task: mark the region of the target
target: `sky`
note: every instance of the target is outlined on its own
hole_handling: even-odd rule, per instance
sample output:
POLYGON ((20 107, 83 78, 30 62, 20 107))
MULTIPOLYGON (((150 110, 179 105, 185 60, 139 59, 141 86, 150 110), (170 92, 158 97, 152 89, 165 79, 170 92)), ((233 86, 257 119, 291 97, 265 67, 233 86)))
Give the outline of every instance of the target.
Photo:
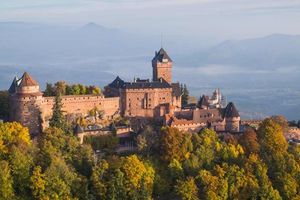
POLYGON ((0 0, 0 22, 15 21, 33 22, 74 26, 80 26, 87 23, 92 22, 108 27, 120 29, 130 32, 136 32, 148 34, 154 34, 177 35, 219 41, 229 39, 239 39, 264 36, 272 33, 300 34, 300 0, 0 0))

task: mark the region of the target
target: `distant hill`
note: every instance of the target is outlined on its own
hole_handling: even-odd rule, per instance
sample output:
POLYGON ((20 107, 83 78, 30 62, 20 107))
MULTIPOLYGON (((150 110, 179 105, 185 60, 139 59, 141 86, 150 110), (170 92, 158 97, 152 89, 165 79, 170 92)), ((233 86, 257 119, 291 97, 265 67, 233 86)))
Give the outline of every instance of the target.
POLYGON ((253 68, 262 69, 274 69, 279 67, 290 66, 300 66, 300 35, 292 35, 274 34, 264 37, 251 39, 239 40, 232 40, 226 41, 220 44, 208 49, 197 52, 188 57, 189 64, 197 67, 203 65, 207 64, 228 65, 232 65, 245 68, 249 67, 253 68))

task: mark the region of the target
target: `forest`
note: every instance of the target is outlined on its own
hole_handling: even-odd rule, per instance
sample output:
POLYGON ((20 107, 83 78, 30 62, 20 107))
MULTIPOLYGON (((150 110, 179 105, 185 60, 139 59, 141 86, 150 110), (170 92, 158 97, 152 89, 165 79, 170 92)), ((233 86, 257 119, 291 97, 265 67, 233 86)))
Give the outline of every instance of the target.
POLYGON ((28 129, 15 122, 0 123, 0 200, 23 199, 51 200, 60 199, 67 200, 72 199, 87 200, 110 199, 118 200, 129 199, 179 199, 186 200, 209 199, 300 199, 300 146, 288 144, 283 135, 285 124, 275 118, 265 119, 257 130, 249 128, 239 137, 222 137, 212 130, 204 129, 196 134, 189 134, 170 127, 148 126, 138 135, 137 140, 138 151, 126 154, 117 154, 111 151, 103 155, 95 154, 90 144, 80 144, 77 138, 72 132, 64 128, 63 121, 56 123, 60 116, 51 118, 51 127, 42 132, 38 137, 31 140, 28 129))

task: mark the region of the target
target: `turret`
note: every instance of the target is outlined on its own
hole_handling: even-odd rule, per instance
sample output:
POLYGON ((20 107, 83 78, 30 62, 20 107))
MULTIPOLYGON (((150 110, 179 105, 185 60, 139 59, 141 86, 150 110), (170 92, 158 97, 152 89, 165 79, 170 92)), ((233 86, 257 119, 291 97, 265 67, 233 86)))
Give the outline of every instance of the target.
POLYGON ((153 59, 152 59, 153 77, 153 81, 159 81, 160 78, 162 78, 167 82, 170 84, 172 83, 172 61, 170 57, 168 55, 166 51, 162 48, 158 51, 160 52, 155 52, 155 55, 153 59))
POLYGON ((239 132, 240 130, 240 117, 239 113, 236 108, 234 104, 231 101, 226 107, 224 111, 224 116, 226 123, 226 131, 233 132, 239 132))
POLYGON ((18 79, 15 77, 9 89, 10 97, 10 120, 20 122, 24 126, 28 127, 32 136, 37 135, 40 131, 40 111, 39 107, 42 100, 42 94, 38 84, 26 71, 20 79, 18 79))

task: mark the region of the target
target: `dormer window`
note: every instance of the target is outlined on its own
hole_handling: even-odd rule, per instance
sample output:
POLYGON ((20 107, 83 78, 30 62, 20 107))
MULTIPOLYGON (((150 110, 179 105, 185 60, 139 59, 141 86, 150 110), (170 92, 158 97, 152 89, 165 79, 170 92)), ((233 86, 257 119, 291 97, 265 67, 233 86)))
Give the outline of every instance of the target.
POLYGON ((166 59, 162 59, 162 62, 166 63, 167 62, 170 60, 166 59))

